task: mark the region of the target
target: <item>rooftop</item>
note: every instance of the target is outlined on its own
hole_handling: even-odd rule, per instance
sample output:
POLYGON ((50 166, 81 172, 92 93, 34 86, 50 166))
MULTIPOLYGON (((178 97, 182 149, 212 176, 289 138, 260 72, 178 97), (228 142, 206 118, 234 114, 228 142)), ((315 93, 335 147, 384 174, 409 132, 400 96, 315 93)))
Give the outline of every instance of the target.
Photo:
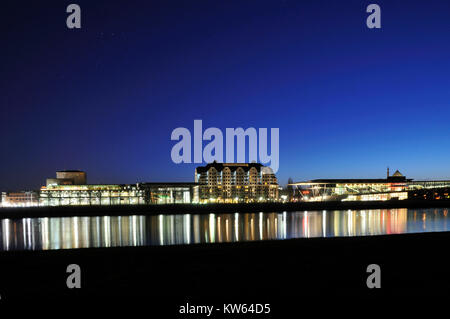
POLYGON ((84 171, 78 170, 60 170, 56 171, 60 173, 63 172, 70 173, 68 172, 75 173, 84 173, 84 171))
POLYGON ((252 167, 256 168, 258 172, 259 172, 264 165, 254 162, 256 163, 224 163, 212 162, 214 163, 209 163, 205 166, 200 166, 196 168, 197 173, 201 173, 206 172, 212 167, 214 167, 217 171, 221 171, 227 167, 232 171, 236 171, 238 168, 242 168, 245 172, 249 171, 252 167))

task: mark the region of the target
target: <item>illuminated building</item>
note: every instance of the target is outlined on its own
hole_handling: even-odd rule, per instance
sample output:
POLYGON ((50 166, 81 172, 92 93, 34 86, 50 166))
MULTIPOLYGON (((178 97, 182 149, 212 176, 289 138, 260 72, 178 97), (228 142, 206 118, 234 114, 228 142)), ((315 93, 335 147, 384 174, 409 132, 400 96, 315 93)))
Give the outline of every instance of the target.
POLYGON ((137 186, 137 185, 53 185, 43 186, 40 191, 39 204, 41 206, 56 206, 79 205, 129 205, 146 204, 145 200, 144 191, 137 186))
POLYGON ((84 185, 87 183, 86 174, 85 172, 77 170, 65 170, 63 171, 57 171, 56 174, 56 178, 47 179, 46 184, 47 186, 52 185, 84 185))
POLYGON ((198 203, 199 196, 198 191, 198 186, 196 183, 176 182, 171 183, 138 183, 140 189, 144 190, 145 197, 149 203, 156 204, 165 204, 188 203, 198 203))
POLYGON ((279 192, 277 178, 270 168, 258 163, 220 163, 214 162, 201 167, 197 167, 195 173, 195 180, 199 185, 199 199, 201 203, 212 202, 224 203, 231 202, 246 202, 269 201, 277 201, 279 192))
POLYGON ((42 187, 40 192, 39 203, 40 206, 55 206, 78 205, 129 205, 152 204, 178 204, 195 203, 198 197, 198 187, 193 183, 139 183, 135 184, 94 185, 51 185, 42 187))
POLYGON ((388 168, 387 177, 384 179, 318 179, 290 184, 296 188, 296 199, 302 201, 329 201, 333 200, 350 201, 367 201, 402 200, 416 198, 418 194, 426 190, 434 190, 439 189, 443 191, 434 192, 434 199, 439 199, 442 197, 449 198, 448 194, 445 190, 450 188, 450 181, 415 181, 407 178, 401 174, 398 170, 390 177, 388 168))
POLYGON ((39 198, 38 192, 32 191, 22 191, 18 192, 2 192, 1 206, 6 207, 23 207, 38 206, 39 201, 38 200, 38 196, 39 198))
POLYGON ((79 171, 63 171, 57 173, 57 179, 47 179, 47 185, 42 187, 39 194, 39 206, 62 206, 85 205, 130 205, 153 204, 182 204, 198 202, 198 186, 194 183, 147 183, 125 184, 98 185, 92 184, 86 184, 86 173, 79 171))

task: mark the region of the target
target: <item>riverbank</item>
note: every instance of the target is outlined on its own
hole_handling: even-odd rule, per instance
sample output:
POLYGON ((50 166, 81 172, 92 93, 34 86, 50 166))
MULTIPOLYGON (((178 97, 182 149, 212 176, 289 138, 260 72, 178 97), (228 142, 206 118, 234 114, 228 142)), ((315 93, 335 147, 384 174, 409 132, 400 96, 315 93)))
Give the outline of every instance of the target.
POLYGON ((327 210, 380 209, 407 208, 445 208, 450 207, 450 200, 403 200, 399 201, 374 201, 366 202, 356 201, 352 202, 348 201, 308 202, 286 203, 258 203, 236 204, 175 204, 153 205, 123 205, 101 206, 66 206, 44 207, 28 207, 0 208, 0 218, 22 218, 45 217, 89 216, 112 216, 143 215, 174 214, 196 214, 248 212, 301 211, 327 210))
POLYGON ((448 295, 450 260, 446 257, 450 239, 450 233, 423 233, 415 234, 341 238, 317 238, 276 241, 168 246, 60 250, 56 251, 13 251, 0 253, 0 292, 2 302, 30 299, 37 300, 88 300, 92 298, 116 300, 145 300, 145 305, 153 309, 164 306, 166 311, 173 312, 178 303, 189 301, 207 302, 253 302, 283 304, 283 309, 298 306, 287 301, 292 299, 303 300, 317 296, 332 298, 347 296, 369 297, 391 296, 448 295), (66 286, 66 269, 68 264, 78 264, 81 268, 81 289, 70 290, 66 286), (367 274, 366 269, 369 264, 378 264, 381 268, 381 289, 368 289, 366 285, 367 274))

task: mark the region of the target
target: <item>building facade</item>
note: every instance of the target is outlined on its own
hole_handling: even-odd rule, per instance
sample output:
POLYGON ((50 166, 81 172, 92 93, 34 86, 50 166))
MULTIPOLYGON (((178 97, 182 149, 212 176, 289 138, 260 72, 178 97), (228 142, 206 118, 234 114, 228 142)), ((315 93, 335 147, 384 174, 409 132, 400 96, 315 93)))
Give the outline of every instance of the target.
POLYGON ((89 205, 134 205, 157 204, 185 204, 198 202, 198 186, 194 183, 147 183, 125 184, 110 184, 106 185, 100 184, 86 184, 86 173, 79 171, 61 171, 57 173, 57 178, 53 178, 47 179, 46 186, 41 187, 39 194, 39 206, 66 206, 89 205))
POLYGON ((36 191, 21 191, 17 192, 2 192, 1 197, 1 207, 27 207, 38 206, 39 202, 39 193, 36 191))
POLYGON ((292 201, 378 201, 391 200, 420 199, 450 199, 449 193, 450 185, 450 181, 415 181, 407 178, 397 170, 391 177, 388 170, 386 179, 318 179, 290 184, 291 186, 295 187, 295 195, 292 201))
POLYGON ((39 206, 59 206, 94 205, 131 205, 146 204, 145 199, 144 192, 135 185, 127 185, 50 185, 42 187, 40 191, 39 202, 39 206))
POLYGON ((50 178, 46 180, 46 185, 48 186, 67 185, 83 185, 87 184, 87 180, 86 173, 82 171, 76 170, 65 170, 63 171, 57 171, 56 174, 56 178, 50 178))
POLYGON ((197 167, 195 173, 195 180, 199 187, 199 200, 202 204, 211 202, 216 203, 250 202, 267 201, 277 201, 279 196, 277 178, 270 168, 258 163, 221 163, 213 162, 205 166, 197 167))
POLYGON ((199 195, 198 186, 196 183, 176 182, 171 183, 140 183, 139 186, 140 189, 144 190, 145 197, 150 204, 179 204, 198 203, 199 199, 199 195))
POLYGON ((198 187, 193 183, 138 183, 136 184, 93 185, 51 185, 42 187, 40 191, 39 202, 39 206, 96 205, 129 205, 162 204, 183 204, 196 203, 198 200, 198 187))

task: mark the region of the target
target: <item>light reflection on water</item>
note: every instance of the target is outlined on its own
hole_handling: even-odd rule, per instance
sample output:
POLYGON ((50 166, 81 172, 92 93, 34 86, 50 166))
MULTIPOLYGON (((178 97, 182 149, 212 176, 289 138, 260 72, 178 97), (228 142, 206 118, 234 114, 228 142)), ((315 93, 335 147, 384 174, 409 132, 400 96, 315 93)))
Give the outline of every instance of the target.
POLYGON ((386 210, 319 211, 260 213, 210 214, 135 216, 69 217, 2 219, 0 231, 0 250, 38 250, 128 246, 164 245, 229 242, 318 237, 358 236, 443 231, 448 231, 450 227, 448 223, 448 209, 425 209, 421 210, 394 209, 386 210))

